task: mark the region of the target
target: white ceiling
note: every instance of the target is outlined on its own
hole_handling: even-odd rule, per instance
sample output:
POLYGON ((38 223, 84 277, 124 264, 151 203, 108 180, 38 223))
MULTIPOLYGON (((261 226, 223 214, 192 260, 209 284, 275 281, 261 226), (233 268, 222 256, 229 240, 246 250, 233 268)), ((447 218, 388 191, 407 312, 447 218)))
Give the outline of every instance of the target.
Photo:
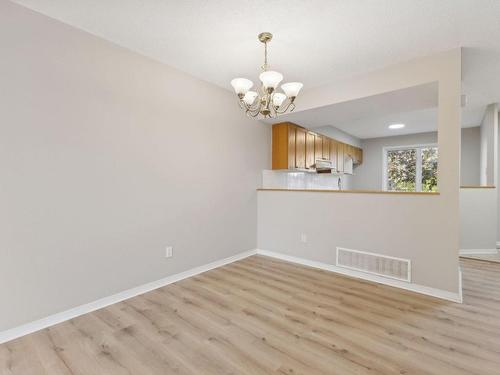
MULTIPOLYGON (((428 132, 437 130, 438 83, 431 83, 368 97, 284 115, 279 117, 279 121, 290 121, 310 129, 323 128, 327 126, 332 126, 358 138, 362 139, 428 132), (406 125, 403 129, 391 130, 387 126, 395 123, 402 123, 406 125)), ((474 109, 469 107, 462 111, 462 127, 479 126, 484 112, 485 107, 481 106, 474 109)), ((266 120, 267 123, 275 123, 276 119, 266 120)))
POLYGON ((461 46, 466 47, 464 55, 464 82, 473 106, 500 100, 500 0, 291 0, 282 1, 186 0, 182 1, 154 0, 13 0, 18 3, 86 31, 178 68, 195 76, 229 89, 229 80, 237 76, 244 76, 256 81, 262 61, 262 47, 255 37, 260 31, 270 31, 276 36, 270 46, 271 67, 284 73, 285 79, 303 81, 306 89, 410 59, 461 46))

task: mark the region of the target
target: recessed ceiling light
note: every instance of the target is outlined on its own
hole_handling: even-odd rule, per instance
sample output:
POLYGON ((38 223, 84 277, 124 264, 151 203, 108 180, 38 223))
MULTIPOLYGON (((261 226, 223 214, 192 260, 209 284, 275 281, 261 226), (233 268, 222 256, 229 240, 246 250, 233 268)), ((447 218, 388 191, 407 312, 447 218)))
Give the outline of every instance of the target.
POLYGON ((392 124, 387 127, 390 129, 400 129, 405 127, 405 124, 399 123, 397 124, 392 124))

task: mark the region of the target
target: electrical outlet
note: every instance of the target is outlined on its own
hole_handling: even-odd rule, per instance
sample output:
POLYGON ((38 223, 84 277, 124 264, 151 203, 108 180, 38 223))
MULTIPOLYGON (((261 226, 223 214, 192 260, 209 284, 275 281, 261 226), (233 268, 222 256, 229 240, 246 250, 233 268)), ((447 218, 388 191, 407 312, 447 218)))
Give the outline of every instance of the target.
POLYGON ((307 243, 307 235, 303 233, 300 236, 300 241, 303 243, 307 243))
POLYGON ((173 247, 171 246, 167 246, 165 250, 165 258, 169 258, 173 256, 173 247))

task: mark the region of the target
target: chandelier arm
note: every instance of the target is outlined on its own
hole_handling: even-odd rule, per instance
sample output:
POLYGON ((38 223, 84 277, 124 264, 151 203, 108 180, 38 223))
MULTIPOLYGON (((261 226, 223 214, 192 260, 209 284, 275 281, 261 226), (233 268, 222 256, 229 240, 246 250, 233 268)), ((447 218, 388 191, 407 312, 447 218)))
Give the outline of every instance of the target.
POLYGON ((246 111, 253 111, 259 108, 261 108, 260 107, 257 100, 249 106, 244 100, 240 99, 239 102, 239 104, 240 108, 246 111))
POLYGON ((286 112, 291 108, 290 112, 292 112, 295 108, 295 104, 293 102, 289 101, 289 103, 281 110, 280 110, 282 106, 281 106, 275 111, 279 114, 282 114, 286 112))
POLYGON ((254 110, 253 111, 249 109, 249 110, 246 111, 247 116, 256 117, 259 115, 260 111, 260 109, 254 110))
POLYGON ((251 104, 253 105, 248 106, 248 109, 252 111, 260 111, 261 106, 260 97, 259 97, 251 104))
POLYGON ((256 105, 247 106, 246 109, 246 114, 252 116, 250 117, 255 117, 259 114, 262 107, 262 104, 259 97, 254 104, 256 105))
POLYGON ((269 118, 276 118, 278 116, 278 112, 277 112, 275 107, 273 106, 275 105, 271 105, 272 109, 269 114, 269 118))

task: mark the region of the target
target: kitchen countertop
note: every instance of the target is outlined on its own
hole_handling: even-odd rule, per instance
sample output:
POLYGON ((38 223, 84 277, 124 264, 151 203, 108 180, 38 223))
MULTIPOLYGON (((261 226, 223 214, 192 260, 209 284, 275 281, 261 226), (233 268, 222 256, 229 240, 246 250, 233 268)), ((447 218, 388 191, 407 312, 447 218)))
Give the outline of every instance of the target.
POLYGON ((440 195, 440 192, 399 192, 393 191, 371 190, 344 190, 322 189, 297 189, 275 188, 260 188, 256 191, 272 191, 295 192, 309 192, 332 193, 349 193, 372 194, 380 194, 403 195, 440 195))

